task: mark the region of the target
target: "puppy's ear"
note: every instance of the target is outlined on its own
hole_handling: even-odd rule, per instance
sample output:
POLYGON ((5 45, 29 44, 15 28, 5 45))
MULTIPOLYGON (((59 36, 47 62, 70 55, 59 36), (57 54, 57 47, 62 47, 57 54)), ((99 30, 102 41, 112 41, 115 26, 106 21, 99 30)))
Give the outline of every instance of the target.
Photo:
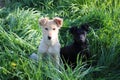
POLYGON ((56 17, 53 19, 54 21, 58 26, 59 27, 61 27, 63 23, 63 19, 58 17, 56 17))
POLYGON ((39 19, 39 23, 41 26, 45 26, 49 19, 50 18, 44 17, 46 18, 39 19))
POLYGON ((81 27, 83 29, 86 31, 89 31, 89 26, 86 22, 85 24, 82 24, 81 27))
POLYGON ((73 28, 72 26, 69 30, 70 33, 74 34, 77 30, 78 29, 75 25, 73 28))

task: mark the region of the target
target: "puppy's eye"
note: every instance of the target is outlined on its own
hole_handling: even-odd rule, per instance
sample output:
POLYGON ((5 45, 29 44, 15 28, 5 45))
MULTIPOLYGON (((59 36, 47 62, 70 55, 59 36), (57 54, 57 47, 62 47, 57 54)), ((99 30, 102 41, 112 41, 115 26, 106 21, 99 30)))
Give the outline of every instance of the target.
POLYGON ((85 32, 82 32, 82 34, 85 34, 85 32))
POLYGON ((45 30, 48 30, 48 28, 45 28, 45 30))
POLYGON ((84 34, 84 31, 80 31, 79 34, 84 34))
POLYGON ((52 29, 55 30, 55 28, 52 29))

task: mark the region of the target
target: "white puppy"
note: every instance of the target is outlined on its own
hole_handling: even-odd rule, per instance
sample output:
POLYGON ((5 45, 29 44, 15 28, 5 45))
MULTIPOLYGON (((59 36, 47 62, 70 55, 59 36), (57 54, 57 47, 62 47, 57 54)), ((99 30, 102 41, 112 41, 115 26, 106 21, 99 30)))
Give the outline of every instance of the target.
POLYGON ((59 64, 60 52, 60 45, 58 37, 58 33, 60 28, 61 28, 63 21, 64 20, 58 17, 57 17, 53 19, 44 18, 40 19, 39 20, 39 25, 41 26, 42 30, 43 36, 38 49, 38 53, 42 54, 44 56, 42 57, 48 56, 52 57, 52 58, 55 63, 55 66, 57 64, 58 65, 59 64))

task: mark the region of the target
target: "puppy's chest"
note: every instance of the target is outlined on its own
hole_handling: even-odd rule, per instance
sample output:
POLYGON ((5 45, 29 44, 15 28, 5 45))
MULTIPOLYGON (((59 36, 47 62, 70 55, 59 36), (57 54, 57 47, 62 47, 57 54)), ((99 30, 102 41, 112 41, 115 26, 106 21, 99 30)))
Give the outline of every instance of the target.
POLYGON ((60 46, 58 45, 54 46, 47 46, 45 53, 50 54, 55 54, 59 53, 60 49, 60 46))
POLYGON ((80 46, 70 46, 70 48, 68 50, 69 55, 75 57, 73 56, 77 56, 77 55, 82 53, 84 49, 85 48, 83 48, 80 46))

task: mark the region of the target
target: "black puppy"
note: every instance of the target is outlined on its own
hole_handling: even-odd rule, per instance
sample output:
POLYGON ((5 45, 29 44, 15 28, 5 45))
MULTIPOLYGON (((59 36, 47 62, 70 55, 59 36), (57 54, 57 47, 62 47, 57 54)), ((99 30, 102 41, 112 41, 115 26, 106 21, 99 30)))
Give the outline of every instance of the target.
POLYGON ((88 24, 82 24, 80 28, 74 27, 70 28, 70 33, 73 35, 74 41, 71 45, 63 47, 62 49, 61 47, 60 55, 64 63, 66 63, 73 68, 75 68, 77 64, 77 61, 78 55, 83 57, 85 61, 86 60, 89 58, 90 54, 88 49, 87 38, 86 40, 86 35, 89 29, 89 28, 88 24))

